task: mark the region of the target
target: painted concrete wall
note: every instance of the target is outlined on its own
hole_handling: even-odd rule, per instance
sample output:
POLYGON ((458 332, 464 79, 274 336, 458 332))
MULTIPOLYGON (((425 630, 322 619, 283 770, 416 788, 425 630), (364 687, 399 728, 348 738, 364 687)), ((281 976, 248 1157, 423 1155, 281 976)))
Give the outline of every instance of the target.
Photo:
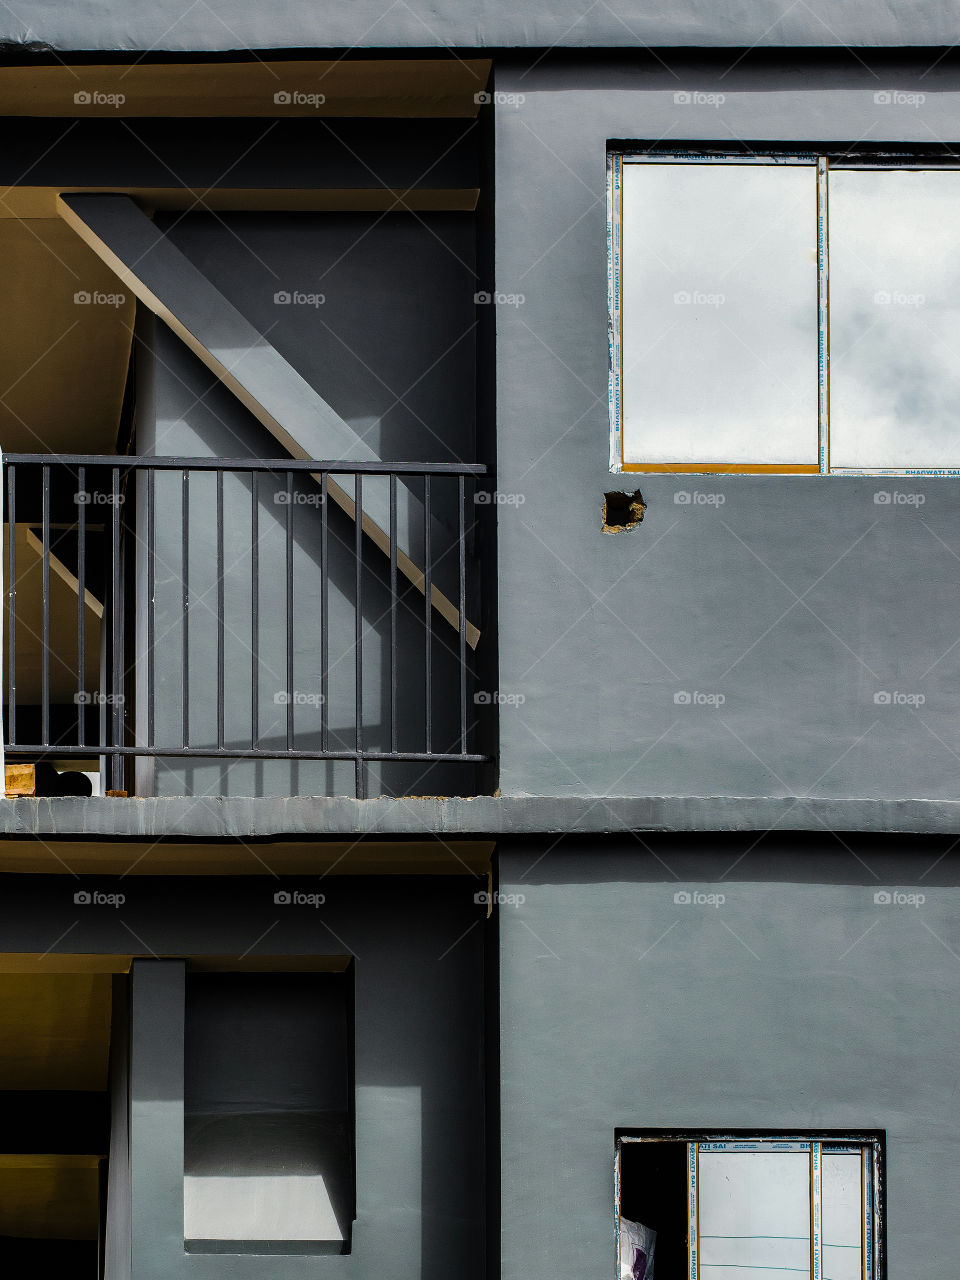
POLYGON ((60 49, 108 49, 233 50, 245 48, 511 46, 602 46, 791 45, 795 46, 931 44, 951 45, 957 35, 947 6, 929 6, 920 10, 903 0, 846 0, 828 5, 824 0, 792 7, 770 0, 713 5, 707 0, 688 0, 665 8, 654 0, 637 3, 621 0, 599 6, 568 0, 517 6, 498 0, 479 6, 462 4, 440 7, 422 0, 396 7, 382 0, 363 0, 346 8, 328 1, 319 6, 307 0, 288 0, 267 9, 252 2, 196 9, 174 0, 153 3, 68 6, 63 0, 37 0, 27 14, 11 11, 2 18, 0 38, 18 43, 44 42, 60 49))
MULTIPOLYGON (((475 458, 474 221, 469 214, 335 214, 271 216, 254 214, 224 218, 200 215, 166 218, 174 242, 384 460, 450 462, 475 458)), ((138 349, 138 371, 146 372, 145 394, 138 398, 138 451, 170 456, 279 457, 284 451, 163 324, 155 323, 148 347, 138 349)), ((296 746, 308 750, 321 747, 321 523, 315 482, 297 482, 294 512, 294 699, 296 746)), ((262 749, 283 749, 286 729, 285 568, 285 507, 277 478, 263 477, 259 505, 259 730, 262 749)), ((251 745, 251 502, 249 481, 232 476, 225 484, 227 741, 240 748, 251 745)), ((190 581, 197 607, 190 614, 190 733, 193 746, 216 741, 215 497, 212 477, 196 477, 190 502, 190 581)), ((143 768, 140 781, 158 794, 353 794, 353 763, 282 762, 184 765, 164 760, 152 784, 143 768)), ((332 503, 329 512, 329 655, 326 711, 332 748, 353 749, 356 737, 354 525, 332 503)), ((158 742, 179 743, 182 627, 180 481, 174 474, 157 481, 158 524, 157 632, 166 638, 156 650, 158 742)), ((368 544, 362 574, 364 746, 390 750, 389 563, 368 544)), ((398 750, 424 751, 425 661, 423 599, 403 581, 398 632, 398 750)), ((434 750, 448 750, 458 737, 456 633, 434 615, 434 750)), ((470 793, 477 789, 472 766, 437 768, 418 764, 370 768, 369 792, 470 793)), ((439 520, 432 549, 442 565, 434 580, 456 598, 457 481, 434 479, 430 507, 439 520)), ((332 456, 320 430, 301 442, 314 458, 332 456)), ((366 480, 366 492, 388 495, 385 477, 366 480)), ((477 616, 476 574, 472 573, 471 616, 477 616)))
POLYGON ((78 880, 59 876, 5 877, 0 917, 4 950, 40 953, 55 950, 128 953, 131 946, 150 961, 139 1022, 134 1014, 133 1159, 134 1278, 185 1276, 214 1280, 270 1276, 272 1280, 353 1280, 374 1275, 389 1280, 439 1280, 454 1274, 478 1280, 483 1273, 483 947, 485 911, 472 898, 481 882, 472 878, 318 878, 282 881, 265 874, 257 878, 93 880, 83 888, 126 897, 120 906, 74 904, 78 880), (350 1256, 269 1258, 183 1253, 183 991, 155 972, 178 967, 155 962, 150 954, 354 955, 356 980, 355 1042, 357 1213, 350 1256), (274 903, 279 889, 326 896, 321 906, 274 903))
POLYGON ((956 589, 960 535, 955 479, 613 476, 608 468, 605 150, 608 139, 949 141, 960 137, 960 94, 954 77, 923 77, 922 68, 889 70, 886 79, 813 67, 748 72, 673 60, 654 75, 592 65, 555 67, 499 66, 497 122, 496 288, 508 301, 497 308, 501 791, 506 795, 952 797, 960 752, 960 606, 956 589), (640 528, 616 537, 600 532, 603 491, 637 487, 649 506, 640 528), (873 95, 889 85, 924 95, 919 106, 882 105, 873 95), (878 705, 882 693, 920 695, 924 703, 878 705), (916 505, 875 503, 882 490, 906 493, 916 505), (674 98, 692 89, 704 95, 690 104, 674 98), (711 501, 677 503, 693 490, 711 501))
POLYGON ((887 1237, 890 1274, 936 1280, 952 1271, 954 1198, 960 1160, 955 1091, 960 993, 960 863, 940 847, 855 839, 849 848, 827 835, 816 837, 698 837, 500 846, 501 1015, 502 1280, 551 1280, 559 1274, 601 1280, 615 1275, 614 1128, 885 1129, 887 1141, 887 1237), (720 895, 721 905, 697 904, 696 895, 720 895), (897 893, 922 898, 918 906, 897 899, 897 893))

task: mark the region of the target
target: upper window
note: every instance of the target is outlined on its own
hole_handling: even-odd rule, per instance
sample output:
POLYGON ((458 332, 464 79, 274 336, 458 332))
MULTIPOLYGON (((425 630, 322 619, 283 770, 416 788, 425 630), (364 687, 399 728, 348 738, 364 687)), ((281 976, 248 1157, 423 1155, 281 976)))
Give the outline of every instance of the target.
POLYGON ((631 471, 878 474, 891 473, 960 473, 960 168, 901 156, 616 152, 609 157, 612 469, 631 471))

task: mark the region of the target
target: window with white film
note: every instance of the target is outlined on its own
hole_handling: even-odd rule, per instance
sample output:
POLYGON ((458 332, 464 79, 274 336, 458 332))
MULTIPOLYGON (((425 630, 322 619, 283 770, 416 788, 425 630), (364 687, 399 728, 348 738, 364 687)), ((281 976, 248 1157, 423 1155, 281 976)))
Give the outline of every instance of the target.
POLYGON ((745 1280, 881 1280, 881 1248, 879 1198, 880 1136, 766 1137, 713 1137, 639 1132, 621 1135, 617 1144, 619 1280, 735 1280, 739 1275, 745 1280))
POLYGON ((630 471, 881 474, 960 474, 960 169, 953 160, 902 155, 670 152, 612 152, 609 159, 611 468, 630 471))

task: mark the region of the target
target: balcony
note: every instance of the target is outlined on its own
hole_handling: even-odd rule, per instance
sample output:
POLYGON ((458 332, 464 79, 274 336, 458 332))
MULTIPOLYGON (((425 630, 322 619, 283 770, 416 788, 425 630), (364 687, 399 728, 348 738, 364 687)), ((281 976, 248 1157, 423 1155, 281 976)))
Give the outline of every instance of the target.
POLYGON ((6 759, 38 764, 38 792, 80 794, 108 792, 145 796, 378 796, 477 794, 486 756, 479 748, 475 688, 480 609, 477 557, 477 485, 486 471, 479 465, 76 455, 9 454, 4 457, 4 739, 6 759))

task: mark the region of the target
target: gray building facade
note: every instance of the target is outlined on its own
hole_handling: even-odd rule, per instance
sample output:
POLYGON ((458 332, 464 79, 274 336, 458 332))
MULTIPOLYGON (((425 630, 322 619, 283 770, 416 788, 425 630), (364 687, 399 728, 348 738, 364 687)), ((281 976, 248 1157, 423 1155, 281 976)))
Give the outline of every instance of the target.
POLYGON ((954 1091, 960 956, 957 767, 960 440, 954 424, 960 83, 951 16, 898 5, 410 5, 190 7, 170 0, 147 7, 36 4, 0 15, 0 254, 0 444, 4 457, 4 744, 9 793, 0 811, 0 1102, 11 1135, 0 1155, 0 1254, 115 1280, 331 1277, 649 1280, 652 1230, 657 1280, 930 1277, 949 1275, 958 1129, 954 1091), (657 203, 656 191, 696 191, 720 172, 733 197, 657 203), (805 409, 796 415, 783 387, 799 366, 805 409), (33 780, 14 795, 11 769, 34 765, 33 780), (657 412, 634 407, 662 385, 657 412))

